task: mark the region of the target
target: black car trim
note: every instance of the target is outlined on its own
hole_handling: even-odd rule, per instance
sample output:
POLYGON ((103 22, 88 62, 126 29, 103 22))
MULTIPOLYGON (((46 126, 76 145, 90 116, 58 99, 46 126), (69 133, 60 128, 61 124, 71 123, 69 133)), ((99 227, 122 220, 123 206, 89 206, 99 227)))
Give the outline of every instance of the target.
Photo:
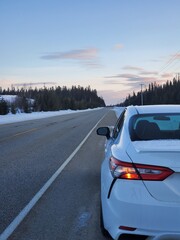
POLYGON ((108 195, 107 197, 109 200, 111 193, 112 189, 117 179, 118 178, 114 178, 109 189, 108 195))

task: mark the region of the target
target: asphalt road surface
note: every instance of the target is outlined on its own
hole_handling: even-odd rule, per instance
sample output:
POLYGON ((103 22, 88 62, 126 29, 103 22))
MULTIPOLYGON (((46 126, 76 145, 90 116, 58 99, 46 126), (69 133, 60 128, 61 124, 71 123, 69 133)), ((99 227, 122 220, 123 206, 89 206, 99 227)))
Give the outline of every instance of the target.
POLYGON ((100 167, 104 154, 103 150, 105 138, 96 135, 96 127, 101 126, 114 125, 116 118, 114 111, 104 108, 104 109, 49 118, 5 125, 0 125, 0 234, 0 240, 10 239, 11 240, 52 240, 56 239, 63 240, 100 240, 104 239, 100 232, 99 223, 100 180, 100 167), (59 172, 43 193, 37 202, 33 203, 33 197, 37 199, 41 191, 45 185, 58 169, 59 172), (31 204, 31 209, 24 213, 24 209, 31 204))

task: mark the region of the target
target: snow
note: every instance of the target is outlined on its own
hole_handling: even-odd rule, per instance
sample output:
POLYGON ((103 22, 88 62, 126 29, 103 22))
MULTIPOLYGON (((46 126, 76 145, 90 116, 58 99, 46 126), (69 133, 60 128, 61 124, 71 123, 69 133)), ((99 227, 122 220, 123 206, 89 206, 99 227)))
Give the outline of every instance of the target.
POLYGON ((17 95, 0 95, 0 101, 2 99, 7 102, 12 103, 16 100, 17 95))
POLYGON ((132 143, 137 152, 180 152, 180 140, 151 140, 147 141, 136 141, 132 143))
MULTIPOLYGON (((87 111, 98 110, 102 108, 97 108, 95 109, 77 110, 64 110, 56 111, 42 112, 24 113, 20 113, 12 114, 10 113, 6 115, 0 115, 0 125, 5 124, 17 122, 27 121, 29 120, 40 119, 54 116, 58 116, 63 115, 70 114, 78 112, 83 112, 87 111)), ((118 118, 124 109, 124 107, 114 107, 113 109, 115 112, 118 118)), ((4 100, 9 101, 9 102, 14 100, 16 97, 16 95, 7 96, 3 95, 4 100)))
POLYGON ((58 116, 63 115, 70 114, 78 112, 85 112, 87 111, 98 110, 102 108, 97 108, 95 109, 77 110, 62 110, 58 111, 42 112, 24 113, 10 114, 12 113, 10 113, 6 115, 0 115, 0 125, 5 124, 17 122, 27 121, 29 120, 40 119, 54 116, 58 116))
MULTIPOLYGON (((83 112, 87 111, 98 110, 102 108, 97 108, 95 109, 77 110, 63 110, 57 111, 41 112, 23 113, 18 113, 14 114, 10 113, 6 115, 0 115, 0 125, 5 124, 17 122, 27 121, 29 120, 40 119, 50 117, 63 115, 70 114, 78 112, 83 112)), ((7 102, 12 103, 16 100, 17 95, 0 95, 0 100, 3 99, 7 102)), ((30 100, 33 101, 33 99, 30 100)))

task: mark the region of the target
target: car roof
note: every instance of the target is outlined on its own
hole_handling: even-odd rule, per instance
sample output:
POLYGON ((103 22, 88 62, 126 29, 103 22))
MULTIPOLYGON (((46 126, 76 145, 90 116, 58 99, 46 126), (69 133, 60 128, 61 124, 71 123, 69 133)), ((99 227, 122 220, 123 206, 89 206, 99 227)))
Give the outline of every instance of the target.
POLYGON ((133 114, 136 111, 137 114, 142 114, 159 113, 180 113, 180 105, 144 105, 142 106, 131 106, 127 107, 127 110, 133 114))

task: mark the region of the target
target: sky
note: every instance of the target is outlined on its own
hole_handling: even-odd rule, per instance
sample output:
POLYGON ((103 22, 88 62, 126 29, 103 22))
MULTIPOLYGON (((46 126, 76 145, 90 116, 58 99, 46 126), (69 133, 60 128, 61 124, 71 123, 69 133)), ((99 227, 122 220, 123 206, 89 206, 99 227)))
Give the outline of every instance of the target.
POLYGON ((176 77, 180 70, 180 0, 29 0, 0 0, 0 87, 4 88, 11 87, 38 87, 65 86, 70 87, 73 85, 86 87, 89 86, 93 89, 97 90, 99 96, 103 97, 107 105, 120 103, 131 93, 139 91, 148 87, 149 83, 154 82, 161 84, 176 77))

